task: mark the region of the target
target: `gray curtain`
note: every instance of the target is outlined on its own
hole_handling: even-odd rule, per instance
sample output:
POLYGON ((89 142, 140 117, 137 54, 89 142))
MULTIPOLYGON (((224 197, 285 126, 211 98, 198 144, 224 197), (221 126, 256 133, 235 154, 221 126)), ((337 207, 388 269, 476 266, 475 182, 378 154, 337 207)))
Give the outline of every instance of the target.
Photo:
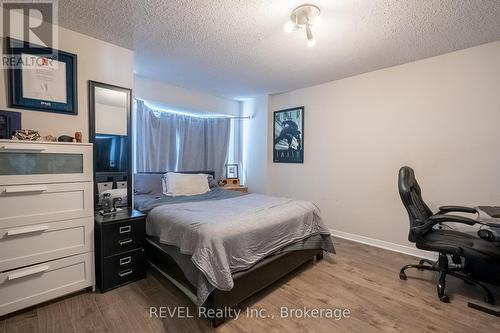
POLYGON ((138 172, 190 171, 197 170, 214 170, 217 178, 223 178, 225 174, 225 165, 228 153, 230 134, 230 119, 221 117, 217 118, 205 118, 166 112, 157 112, 145 105, 143 101, 137 99, 136 124, 137 133, 136 138, 136 163, 138 172))

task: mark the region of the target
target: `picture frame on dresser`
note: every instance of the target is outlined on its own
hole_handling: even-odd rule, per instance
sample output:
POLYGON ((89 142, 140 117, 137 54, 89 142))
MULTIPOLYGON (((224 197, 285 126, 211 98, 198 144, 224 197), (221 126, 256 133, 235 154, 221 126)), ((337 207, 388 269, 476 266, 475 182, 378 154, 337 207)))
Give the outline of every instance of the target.
POLYGON ((22 117, 21 112, 8 111, 0 110, 0 139, 11 139, 13 135, 14 135, 16 131, 21 130, 22 126, 22 120, 21 122, 22 117))
POLYGON ((12 108, 74 115, 78 114, 77 67, 77 55, 72 53, 41 46, 34 46, 30 43, 12 38, 5 38, 7 53, 15 58, 15 66, 8 67, 8 106, 12 108))

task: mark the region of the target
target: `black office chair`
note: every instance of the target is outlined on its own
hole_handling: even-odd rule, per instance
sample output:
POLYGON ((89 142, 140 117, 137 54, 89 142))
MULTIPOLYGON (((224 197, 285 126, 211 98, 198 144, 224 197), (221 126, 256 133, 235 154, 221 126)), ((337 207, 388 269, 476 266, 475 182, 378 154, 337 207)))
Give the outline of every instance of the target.
POLYGON ((399 170, 398 186, 401 199, 408 213, 410 222, 409 241, 414 242, 417 248, 424 250, 438 252, 440 257, 436 263, 423 258, 418 265, 407 265, 402 268, 399 276, 401 280, 407 280, 405 269, 414 268, 439 272, 440 274, 437 290, 440 301, 449 302, 449 298, 445 293, 446 276, 450 275, 482 288, 486 295, 486 303, 495 304, 494 296, 488 288, 477 280, 495 283, 500 282, 500 247, 495 244, 466 233, 442 229, 439 224, 443 222, 453 222, 472 225, 483 223, 464 216, 449 215, 450 212, 458 212, 476 214, 477 210, 473 208, 457 206, 441 206, 438 213, 434 214, 422 199, 421 190, 417 182, 412 168, 405 166, 399 170), (452 259, 453 265, 449 264, 448 256, 452 259))

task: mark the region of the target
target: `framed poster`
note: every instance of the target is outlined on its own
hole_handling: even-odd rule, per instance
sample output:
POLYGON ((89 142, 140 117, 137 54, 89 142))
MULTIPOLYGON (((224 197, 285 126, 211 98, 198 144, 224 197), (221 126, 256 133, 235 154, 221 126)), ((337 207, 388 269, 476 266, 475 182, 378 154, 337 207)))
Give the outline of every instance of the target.
POLYGON ((304 163, 304 106, 298 107, 273 112, 273 162, 278 163, 304 163))
POLYGON ((9 52, 16 60, 16 65, 9 68, 9 107, 41 111, 62 113, 72 115, 77 115, 77 55, 48 48, 28 48, 28 44, 17 40, 10 39, 7 43, 9 48, 9 52))

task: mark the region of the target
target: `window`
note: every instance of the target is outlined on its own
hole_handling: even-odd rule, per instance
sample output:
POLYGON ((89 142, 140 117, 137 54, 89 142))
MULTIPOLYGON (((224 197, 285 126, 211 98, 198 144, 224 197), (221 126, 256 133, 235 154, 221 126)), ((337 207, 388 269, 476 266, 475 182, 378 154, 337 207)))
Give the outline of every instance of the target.
POLYGON ((239 143, 233 138, 231 145, 231 133, 236 132, 229 117, 201 117, 175 112, 169 112, 154 110, 144 103, 145 102, 138 99, 136 113, 136 171, 143 172, 187 171, 208 170, 214 170, 217 178, 225 177, 224 167, 229 155, 235 156, 234 149, 239 143), (233 152, 229 154, 230 145, 233 152))

